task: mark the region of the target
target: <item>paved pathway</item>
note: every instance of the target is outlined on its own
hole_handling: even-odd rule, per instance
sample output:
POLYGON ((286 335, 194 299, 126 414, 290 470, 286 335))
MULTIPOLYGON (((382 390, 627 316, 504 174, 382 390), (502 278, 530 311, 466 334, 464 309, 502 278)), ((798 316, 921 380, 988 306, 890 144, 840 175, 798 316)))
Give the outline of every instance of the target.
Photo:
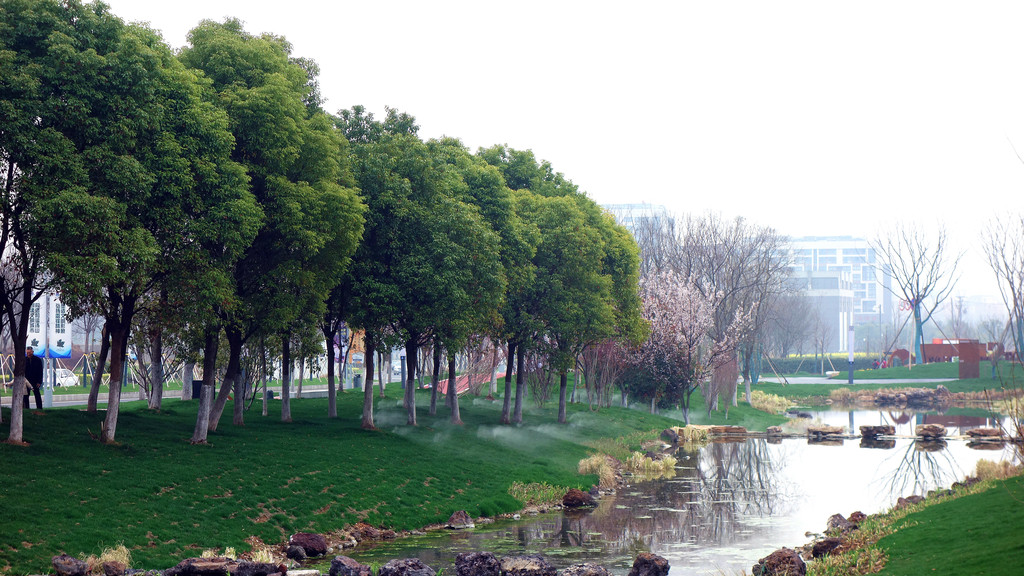
MULTIPOLYGON (((890 384, 897 385, 934 383, 938 383, 955 381, 958 379, 952 378, 933 378, 911 379, 869 379, 855 378, 853 385, 862 384, 890 384)), ((790 384, 798 385, 809 384, 849 385, 847 378, 836 378, 816 377, 790 377, 785 380, 790 384)), ((759 381, 766 382, 777 383, 783 381, 774 375, 766 377, 762 375, 759 381)))

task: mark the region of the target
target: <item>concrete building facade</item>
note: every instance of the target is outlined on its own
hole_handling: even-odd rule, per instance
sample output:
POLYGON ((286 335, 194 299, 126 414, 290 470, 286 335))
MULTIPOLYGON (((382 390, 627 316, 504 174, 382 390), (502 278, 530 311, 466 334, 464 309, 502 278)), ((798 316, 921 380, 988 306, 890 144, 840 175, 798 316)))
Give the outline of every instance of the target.
POLYGON ((848 333, 850 326, 860 324, 880 324, 890 316, 893 310, 894 299, 890 291, 891 279, 877 264, 875 251, 867 240, 848 236, 810 236, 790 239, 792 278, 806 289, 808 296, 818 303, 822 318, 831 323, 835 332, 835 350, 848 350, 848 333))

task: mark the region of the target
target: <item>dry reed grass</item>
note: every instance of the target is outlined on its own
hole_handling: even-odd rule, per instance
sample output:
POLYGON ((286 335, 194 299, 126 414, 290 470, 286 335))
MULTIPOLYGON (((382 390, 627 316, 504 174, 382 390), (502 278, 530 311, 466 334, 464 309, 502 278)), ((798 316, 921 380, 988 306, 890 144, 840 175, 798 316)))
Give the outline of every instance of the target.
POLYGON ((765 412, 773 414, 781 414, 795 404, 788 399, 783 397, 756 390, 751 393, 751 406, 756 409, 765 412))
POLYGON ((112 548, 105 548, 102 552, 99 557, 92 555, 80 555, 80 558, 86 563, 89 574, 104 574, 103 565, 107 563, 115 562, 120 563, 125 567, 131 567, 132 563, 132 558, 130 550, 123 544, 119 544, 112 548))
POLYGON ((596 474, 599 478, 599 488, 611 488, 615 486, 615 471, 609 460, 608 456, 598 453, 590 456, 580 461, 578 465, 578 472, 581 474, 596 474))
POLYGON ((625 467, 630 471, 636 474, 647 476, 656 476, 663 475, 669 472, 674 472, 675 466, 677 462, 676 458, 670 456, 666 456, 658 460, 654 460, 639 452, 635 452, 625 461, 625 467))
POLYGON ((975 476, 981 480, 998 479, 1003 479, 1021 474, 1024 470, 1024 466, 1020 465, 1014 465, 1007 461, 994 462, 986 459, 978 460, 976 465, 975 476))
POLYGON ((834 390, 829 393, 829 398, 834 404, 847 405, 855 404, 857 397, 857 392, 845 387, 834 390))

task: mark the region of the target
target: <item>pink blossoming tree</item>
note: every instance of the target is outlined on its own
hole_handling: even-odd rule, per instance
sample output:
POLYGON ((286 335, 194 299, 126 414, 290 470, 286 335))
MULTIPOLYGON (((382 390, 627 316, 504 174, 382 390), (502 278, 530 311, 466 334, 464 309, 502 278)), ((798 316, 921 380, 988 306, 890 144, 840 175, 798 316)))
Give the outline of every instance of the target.
POLYGON ((736 343, 749 323, 748 314, 737 313, 723 337, 716 341, 711 338, 715 322, 715 312, 721 296, 713 291, 701 291, 689 278, 673 272, 662 272, 643 279, 640 288, 643 305, 643 316, 650 324, 650 336, 646 341, 633 349, 633 362, 652 376, 655 388, 651 404, 678 404, 682 409, 686 423, 690 424, 690 409, 692 393, 699 387, 703 390, 710 385, 710 379, 715 369, 729 361, 735 354, 736 343))

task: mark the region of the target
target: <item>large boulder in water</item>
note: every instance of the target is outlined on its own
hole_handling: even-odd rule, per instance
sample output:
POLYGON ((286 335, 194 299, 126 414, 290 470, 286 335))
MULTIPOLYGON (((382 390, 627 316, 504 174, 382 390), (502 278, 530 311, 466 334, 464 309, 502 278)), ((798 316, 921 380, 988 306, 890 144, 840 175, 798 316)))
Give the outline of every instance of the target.
POLYGON ((895 427, 891 425, 863 425, 859 427, 862 437, 867 438, 873 438, 881 435, 890 436, 895 435, 895 427))
POLYGON ((501 564, 495 556, 489 552, 475 552, 471 553, 459 553, 455 559, 455 567, 457 576, 500 576, 501 572, 501 564))
POLYGON ((467 511, 459 510, 452 514, 446 524, 445 527, 449 529, 470 529, 476 526, 467 511))
POLYGON ((814 437, 841 436, 846 434, 847 428, 840 426, 835 426, 823 424, 816 425, 812 425, 807 428, 807 433, 809 437, 814 437))
POLYGON ((238 564, 232 576, 273 576, 286 574, 287 569, 284 565, 276 564, 246 561, 242 560, 238 564))
POLYGON ((629 573, 628 576, 668 576, 670 566, 666 558, 650 553, 642 553, 637 556, 629 573))
POLYGON ((413 558, 391 560, 381 567, 379 571, 379 576, 436 576, 436 572, 431 568, 418 559, 413 558))
POLYGON ((610 574, 606 568, 597 564, 591 563, 584 563, 580 564, 575 564, 568 567, 561 571, 561 576, 610 576, 610 574))
POLYGON ((501 576, 557 576, 557 569, 540 555, 522 555, 520 556, 511 556, 502 558, 500 562, 501 566, 501 576))
POLYGON ((937 424, 923 424, 915 426, 915 435, 924 438, 943 438, 946 434, 946 430, 944 426, 937 424))
POLYGON ((774 552, 768 556, 759 560, 759 562, 753 566, 751 572, 752 574, 768 576, 806 576, 806 565, 798 553, 794 550, 787 548, 783 548, 774 552))
POLYGON ((300 532, 291 536, 289 540, 289 545, 300 547, 307 557, 317 557, 327 555, 328 544, 326 538, 320 534, 304 532, 300 532))
POLYGON ((336 556, 331 563, 329 571, 329 576, 372 576, 372 568, 346 556, 336 556))
POLYGON ((572 488, 563 496, 563 506, 566 508, 572 508, 593 507, 597 506, 597 502, 594 497, 589 494, 578 489, 572 488))
POLYGON ((190 558, 183 560, 173 567, 164 571, 164 576, 220 576, 233 573, 237 570, 238 561, 227 557, 209 557, 207 558, 190 558))
POLYGON ((977 439, 1002 439, 1003 435, 1002 431, 996 428, 976 428, 967 430, 966 433, 969 437, 977 439))

